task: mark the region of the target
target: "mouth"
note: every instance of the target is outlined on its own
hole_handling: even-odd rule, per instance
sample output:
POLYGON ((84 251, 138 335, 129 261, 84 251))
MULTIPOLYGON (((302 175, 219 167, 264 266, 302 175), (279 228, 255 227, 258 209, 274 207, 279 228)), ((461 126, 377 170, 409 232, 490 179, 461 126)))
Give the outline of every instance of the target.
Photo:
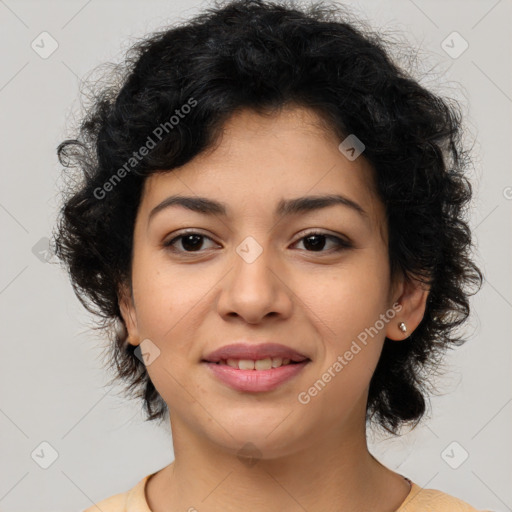
POLYGON ((309 358, 301 362, 291 362, 283 363, 278 366, 268 368, 270 359, 264 360, 247 360, 231 361, 231 365, 223 362, 212 362, 204 361, 202 362, 207 368, 215 379, 237 391, 255 393, 272 391, 289 381, 301 373, 311 361, 309 358))
POLYGON ((272 343, 257 345, 240 343, 225 346, 211 353, 201 360, 201 364, 205 365, 212 376, 218 381, 237 391, 254 393, 272 391, 299 375, 310 362, 310 358, 286 346, 272 343))
POLYGON ((290 347, 281 344, 273 343, 256 344, 242 343, 236 343, 221 347, 205 356, 202 361, 210 363, 217 363, 244 370, 266 370, 290 364, 301 363, 309 359, 307 356, 290 347))
POLYGON ((212 361, 205 360, 201 361, 204 362, 221 366, 227 366, 234 369, 252 371, 266 371, 291 365, 295 365, 310 361, 308 358, 301 361, 293 361, 289 358, 274 357, 254 360, 248 359, 237 359, 231 358, 214 362, 212 361))

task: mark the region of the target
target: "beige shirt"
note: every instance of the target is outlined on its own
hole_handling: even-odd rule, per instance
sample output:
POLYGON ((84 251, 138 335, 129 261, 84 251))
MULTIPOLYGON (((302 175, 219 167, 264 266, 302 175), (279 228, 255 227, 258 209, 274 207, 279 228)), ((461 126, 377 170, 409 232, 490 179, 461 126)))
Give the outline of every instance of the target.
MULTIPOLYGON (((411 481, 411 489, 408 495, 396 512, 479 512, 479 511, 463 501, 437 490, 429 489, 424 489, 411 481)), ((147 503, 145 495, 145 487, 147 481, 154 473, 144 477, 137 485, 130 490, 126 492, 114 495, 97 503, 83 512, 152 512, 147 503)))

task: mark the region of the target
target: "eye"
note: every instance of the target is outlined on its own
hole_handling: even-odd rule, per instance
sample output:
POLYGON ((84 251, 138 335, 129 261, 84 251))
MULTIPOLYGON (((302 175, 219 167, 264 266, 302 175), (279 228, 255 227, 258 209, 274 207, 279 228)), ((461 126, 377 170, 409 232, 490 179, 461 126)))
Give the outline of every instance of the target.
MULTIPOLYGON (((300 242, 304 243, 307 252, 330 252, 322 250, 326 247, 326 242, 330 241, 334 246, 333 252, 338 252, 354 246, 348 241, 336 236, 320 232, 310 232, 297 241, 294 245, 300 242)), ((211 238, 201 233, 192 231, 183 233, 173 238, 169 241, 164 243, 164 247, 169 248, 171 251, 179 253, 188 253, 201 252, 201 249, 204 249, 204 240, 214 241, 211 238), (179 243, 182 249, 178 248, 179 243)))
POLYGON ((169 241, 164 243, 164 246, 168 248, 174 252, 183 252, 187 253, 194 252, 199 252, 203 245, 203 240, 207 239, 213 242, 211 238, 203 234, 196 232, 187 232, 179 235, 175 237, 169 241), (177 242, 180 242, 183 250, 178 249, 175 247, 177 242))
POLYGON ((336 236, 320 232, 310 232, 295 243, 303 242, 308 252, 328 252, 330 251, 322 251, 326 245, 326 241, 331 241, 334 245, 334 250, 330 252, 337 252, 353 247, 353 245, 348 241, 336 236))

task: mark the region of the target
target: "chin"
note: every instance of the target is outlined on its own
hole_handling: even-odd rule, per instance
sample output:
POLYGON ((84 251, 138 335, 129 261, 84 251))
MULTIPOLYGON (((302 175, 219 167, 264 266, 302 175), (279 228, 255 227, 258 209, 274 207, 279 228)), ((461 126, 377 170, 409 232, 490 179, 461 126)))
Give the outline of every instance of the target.
POLYGON ((208 432, 211 441, 221 447, 221 449, 241 459, 245 458, 252 459, 275 459, 289 455, 304 448, 307 436, 304 432, 299 433, 291 431, 290 424, 286 420, 282 423, 275 421, 271 422, 267 421, 247 422, 247 417, 236 423, 223 424, 227 432, 222 429, 216 432, 221 433, 221 438, 213 438, 208 432))

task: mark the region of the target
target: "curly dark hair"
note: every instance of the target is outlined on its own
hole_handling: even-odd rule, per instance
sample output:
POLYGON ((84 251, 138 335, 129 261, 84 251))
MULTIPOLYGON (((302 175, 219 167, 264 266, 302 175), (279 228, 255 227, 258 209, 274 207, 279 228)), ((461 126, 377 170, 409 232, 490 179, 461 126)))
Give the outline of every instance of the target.
POLYGON ((57 151, 62 166, 77 169, 81 179, 68 189, 54 237, 55 252, 70 273, 75 293, 86 308, 98 316, 98 323, 111 339, 111 361, 128 394, 143 399, 148 420, 163 419, 169 410, 150 379, 133 345, 127 343, 127 333, 118 304, 120 289, 130 285, 133 230, 145 177, 181 166, 214 144, 230 115, 245 107, 259 113, 273 113, 290 104, 313 109, 340 140, 353 133, 365 144, 364 156, 375 169, 377 191, 386 209, 389 235, 389 261, 392 276, 400 275, 426 283, 430 289, 424 318, 406 342, 386 341, 369 389, 366 419, 396 434, 404 423, 417 423, 425 413, 429 371, 435 370, 446 350, 464 342, 458 328, 469 317, 469 297, 481 287, 482 274, 471 258, 472 240, 466 216, 473 189, 465 175, 471 160, 462 140, 462 114, 458 103, 428 91, 392 59, 385 36, 359 27, 340 6, 324 2, 303 6, 254 0, 240 0, 214 6, 182 24, 149 35, 131 46, 122 63, 110 71, 116 83, 99 87, 82 118, 75 139, 62 141, 57 151))

